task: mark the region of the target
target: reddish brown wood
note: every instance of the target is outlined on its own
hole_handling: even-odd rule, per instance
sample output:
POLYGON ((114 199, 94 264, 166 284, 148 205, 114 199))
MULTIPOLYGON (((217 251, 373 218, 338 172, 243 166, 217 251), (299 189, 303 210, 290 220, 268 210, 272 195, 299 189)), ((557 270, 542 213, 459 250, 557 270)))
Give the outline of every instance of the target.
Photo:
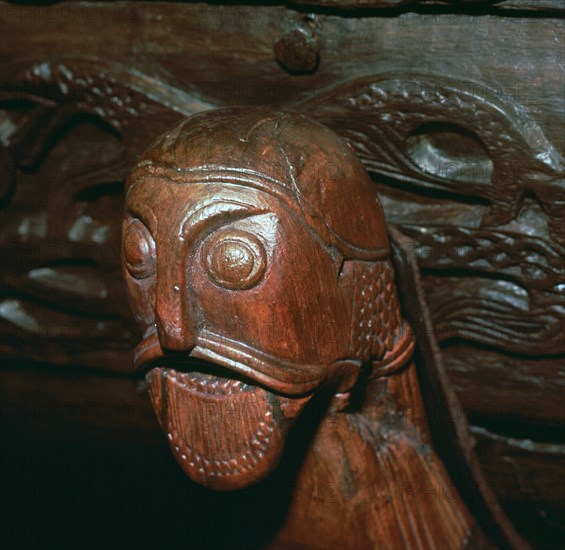
MULTIPOLYGON (((551 479, 556 494, 563 493, 560 473, 563 467, 563 411, 559 401, 564 357, 563 338, 563 160, 563 94, 561 1, 450 2, 312 1, 301 7, 205 4, 170 2, 1 4, 2 41, 0 45, 2 197, 0 347, 3 357, 68 364, 68 375, 87 366, 99 369, 115 384, 110 371, 130 370, 132 349, 139 336, 131 321, 119 274, 119 227, 123 178, 146 143, 184 115, 220 104, 293 104, 349 140, 372 175, 388 219, 413 239, 442 357, 464 407, 452 410, 500 439, 481 456, 482 465, 518 527, 535 542, 563 540, 563 508, 563 499, 550 497, 544 478, 551 479), (296 73, 284 62, 297 54, 295 28, 311 29, 319 50, 315 71, 301 59, 296 73), (533 444, 528 460, 514 460, 516 437, 522 454, 533 444), (515 477, 500 474, 500 464, 512 465, 515 477), (523 501, 529 513, 516 511, 523 501), (547 452, 555 443, 561 451, 547 452)), ((429 422, 435 427, 443 411, 432 407, 429 422)))
POLYGON ((124 273, 133 311, 144 336, 136 351, 136 368, 147 370, 147 382, 157 416, 179 465, 193 480, 216 490, 240 489, 263 479, 276 468, 292 427, 307 406, 320 407, 320 421, 297 474, 293 499, 274 545, 317 547, 462 547, 483 536, 432 447, 412 357, 414 338, 410 327, 401 317, 383 212, 366 173, 348 145, 323 126, 301 115, 261 108, 227 108, 192 116, 153 143, 127 178, 123 233, 124 273))

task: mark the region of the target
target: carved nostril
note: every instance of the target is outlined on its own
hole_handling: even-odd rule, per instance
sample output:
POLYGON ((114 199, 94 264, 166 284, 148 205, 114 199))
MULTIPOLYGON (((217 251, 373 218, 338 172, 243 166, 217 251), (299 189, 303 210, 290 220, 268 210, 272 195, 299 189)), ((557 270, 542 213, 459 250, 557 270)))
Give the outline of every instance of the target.
POLYGON ((189 350, 194 347, 194 337, 181 327, 176 327, 169 324, 157 321, 157 327, 158 337, 162 348, 173 351, 189 350))
POLYGON ((183 303, 179 285, 172 285, 169 292, 157 292, 156 315, 156 320, 157 332, 160 344, 162 348, 174 351, 183 351, 192 349, 195 345, 195 332, 193 324, 193 319, 186 313, 187 305, 183 303))

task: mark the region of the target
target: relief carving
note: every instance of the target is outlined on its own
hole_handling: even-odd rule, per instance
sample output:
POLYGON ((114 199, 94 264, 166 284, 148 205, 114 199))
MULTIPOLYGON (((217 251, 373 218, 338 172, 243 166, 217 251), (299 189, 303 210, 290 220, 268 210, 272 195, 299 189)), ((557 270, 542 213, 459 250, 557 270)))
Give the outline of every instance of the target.
MULTIPOLYGON (((443 356, 463 374, 457 390, 471 392, 478 371, 500 372, 533 402, 546 396, 547 369, 559 367, 565 356, 563 345, 565 280, 563 219, 564 161, 527 110, 482 84, 456 81, 447 76, 389 75, 369 76, 348 81, 291 108, 310 115, 346 139, 369 171, 388 220, 413 240, 434 325, 433 334, 441 343, 443 356), (536 372, 536 392, 516 376, 528 381, 536 372), (528 356, 517 369, 500 368, 518 363, 519 354, 528 356)), ((122 67, 83 60, 56 60, 11 66, 2 72, 0 122, 2 178, 0 182, 3 269, 1 279, 0 325, 8 337, 1 342, 4 355, 131 372, 132 349, 139 336, 130 317, 119 272, 119 221, 122 208, 123 179, 148 141, 185 116, 214 107, 164 83, 122 67)), ((205 270, 217 273, 222 285, 234 292, 246 292, 229 284, 259 284, 265 278, 269 250, 254 238, 236 231, 222 242, 209 241, 205 270), (222 273, 220 257, 240 258, 227 275, 222 273)), ((374 333, 363 348, 352 329, 348 352, 361 357, 386 350, 390 342, 374 333)), ((144 227, 132 227, 131 271, 152 269, 138 262, 144 227)), ((240 411, 267 412, 280 404, 259 395, 251 405, 238 405, 240 411)), ((380 316, 357 310, 353 328, 379 322, 380 316)), ((224 327, 226 335, 240 335, 243 325, 237 319, 224 327)), ((202 419, 211 411, 192 404, 186 411, 202 419)), ((234 399, 243 386, 230 381, 224 390, 234 399)), ((229 418, 236 408, 219 404, 218 414, 229 418)), ((251 175, 225 174, 229 185, 251 175)), ((282 435, 294 418, 291 410, 286 428, 268 426, 282 435)), ((363 290, 356 274, 350 276, 359 283, 351 293, 363 290)), ((549 416, 536 406, 542 423, 549 416)), ((275 170, 285 173, 286 160, 275 170)), ((259 446, 269 439, 267 435, 258 438, 259 446)), ((516 413, 511 401, 504 406, 516 413)), ((229 450, 217 447, 223 457, 229 450)), ((531 416, 532 406, 522 414, 531 416)))
POLYGON ((433 449, 413 360, 414 335, 401 313, 384 216, 369 177, 347 143, 320 124, 296 113, 246 107, 221 109, 192 116, 150 145, 128 177, 123 227, 124 273, 132 308, 144 338, 136 350, 136 366, 145 374, 154 408, 175 458, 186 474, 196 482, 220 491, 245 488, 269 475, 284 458, 285 443, 303 414, 318 409, 320 421, 296 474, 294 490, 301 497, 293 500, 274 545, 376 547, 384 543, 407 547, 458 547, 482 543, 482 534, 433 449), (450 488, 453 498, 423 501, 415 484, 422 482, 450 488), (313 498, 319 487, 332 488, 331 507, 325 499, 313 498))
POLYGON ((122 370, 130 362, 131 350, 137 336, 130 317, 119 272, 120 266, 119 222, 122 206, 123 182, 136 157, 152 136, 186 115, 206 106, 162 85, 157 93, 150 78, 117 67, 69 59, 11 65, 2 70, 0 118, 2 182, 0 186, 2 275, 1 280, 0 326, 8 337, 2 339, 2 351, 12 356, 122 370))
POLYGON ((434 319, 436 338, 447 341, 456 338, 493 347, 503 353, 525 353, 529 355, 552 355, 565 353, 562 335, 565 328, 565 247, 563 198, 565 194, 565 161, 526 110, 493 89, 476 83, 452 80, 444 76, 376 75, 347 82, 302 104, 297 107, 336 131, 350 142, 368 170, 373 173, 389 222, 395 223, 414 241, 434 319))
POLYGON ((565 188, 565 159, 546 139, 541 129, 523 108, 505 98, 495 90, 472 82, 452 81, 442 76, 391 75, 387 77, 379 75, 351 81, 300 105, 299 109, 327 125, 350 141, 368 169, 423 188, 453 193, 456 201, 458 196, 479 198, 489 202, 480 221, 482 226, 498 226, 509 222, 517 216, 528 191, 534 194, 547 214, 551 236, 563 244, 563 212, 560 206, 565 188))

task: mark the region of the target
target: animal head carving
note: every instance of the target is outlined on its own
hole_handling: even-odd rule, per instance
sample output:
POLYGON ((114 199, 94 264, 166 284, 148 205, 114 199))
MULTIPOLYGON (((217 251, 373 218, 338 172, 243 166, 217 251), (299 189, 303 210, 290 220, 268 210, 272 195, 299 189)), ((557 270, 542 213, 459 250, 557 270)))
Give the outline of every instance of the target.
POLYGON ((179 464, 193 480, 219 490, 242 488, 263 478, 274 469, 283 451, 286 435, 315 391, 325 384, 333 384, 336 392, 347 393, 364 367, 385 371, 404 363, 413 346, 400 316, 383 213, 364 169, 346 143, 323 126, 299 114, 274 112, 263 108, 227 108, 194 115, 152 144, 128 177, 122 239, 124 273, 132 308, 144 336, 135 353, 136 366, 145 370, 153 405, 179 464))

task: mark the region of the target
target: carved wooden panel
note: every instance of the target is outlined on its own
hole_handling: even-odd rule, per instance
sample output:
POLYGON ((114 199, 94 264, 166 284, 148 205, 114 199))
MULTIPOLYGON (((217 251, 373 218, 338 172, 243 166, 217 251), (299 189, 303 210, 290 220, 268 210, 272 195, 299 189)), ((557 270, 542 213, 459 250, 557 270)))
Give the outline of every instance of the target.
POLYGON ((563 77, 557 44, 562 44, 562 23, 551 15, 558 4, 517 1, 472 7, 431 7, 395 1, 392 13, 379 10, 387 3, 371 2, 372 11, 355 12, 360 3, 333 2, 307 17, 322 2, 313 2, 303 11, 277 6, 263 7, 161 4, 109 4, 34 6, 2 4, 0 14, 5 31, 1 53, 1 240, 2 260, 0 317, 3 356, 120 371, 132 371, 132 349, 139 336, 130 316, 118 270, 120 259, 118 236, 123 178, 139 154, 154 137, 186 115, 223 104, 274 104, 307 113, 347 139, 371 174, 388 219, 414 240, 437 338, 452 381, 475 428, 482 458, 507 506, 518 516, 528 511, 531 536, 539 536, 540 524, 558 534, 563 510, 554 494, 546 492, 540 470, 559 472, 563 462, 562 430, 565 417, 559 402, 563 382, 565 301, 564 162, 565 140, 558 122, 563 112, 563 77), (293 51, 276 54, 275 46, 294 25, 308 25, 316 34, 318 65, 297 75, 283 65, 293 51), (498 475, 511 462, 513 471, 498 475))
POLYGON ((152 140, 154 135, 185 114, 203 108, 205 104, 182 102, 182 94, 175 94, 175 110, 166 108, 172 93, 156 95, 150 78, 113 68, 112 72, 103 64, 72 61, 54 63, 40 62, 11 65, 3 74, 2 113, 3 202, 1 244, 3 257, 1 318, 6 339, 1 341, 6 353, 59 363, 77 363, 92 367, 131 371, 131 349, 136 337, 121 282, 119 229, 123 199, 123 180, 139 152, 152 140))
MULTIPOLYGON (((511 362, 513 353, 528 356, 530 366, 550 360, 557 370, 565 357, 565 302, 565 249, 563 245, 563 203, 565 179, 565 161, 527 111, 515 103, 503 101, 485 85, 480 89, 476 84, 437 77, 386 76, 366 78, 346 84, 300 107, 348 138, 370 171, 388 178, 375 180, 389 219, 414 240, 435 325, 434 335, 450 358, 453 344, 469 343, 478 345, 489 361, 511 362)), ((475 364, 474 353, 457 360, 475 364)), ((548 419, 561 418, 561 412, 551 410, 548 419)))

